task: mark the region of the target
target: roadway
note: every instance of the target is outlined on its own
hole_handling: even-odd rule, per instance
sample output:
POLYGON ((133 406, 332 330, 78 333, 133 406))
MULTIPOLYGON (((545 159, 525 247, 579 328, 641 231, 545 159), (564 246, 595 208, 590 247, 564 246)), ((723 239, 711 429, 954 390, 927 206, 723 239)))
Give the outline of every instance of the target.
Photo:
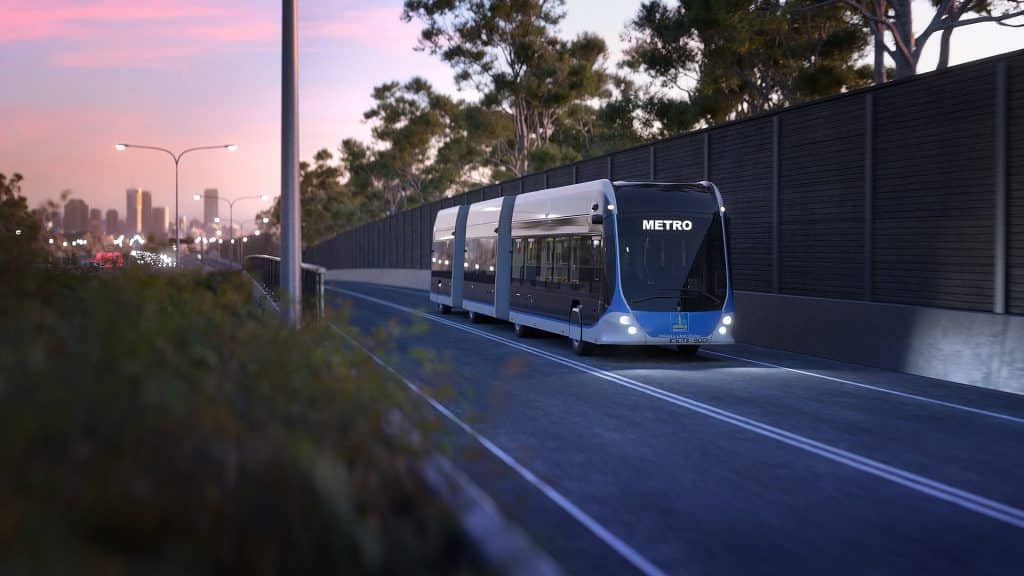
POLYGON ((424 398, 437 413, 454 462, 568 572, 581 574, 884 573, 1004 573, 1020 571, 1024 554, 1024 396, 741 345, 709 349, 688 360, 669 349, 604 348, 592 357, 576 358, 562 338, 550 335, 518 340, 506 323, 471 324, 464 315, 441 316, 432 309, 425 292, 353 283, 329 283, 328 303, 349 308, 357 340, 366 344, 372 331, 384 329, 392 349, 378 358, 424 398))

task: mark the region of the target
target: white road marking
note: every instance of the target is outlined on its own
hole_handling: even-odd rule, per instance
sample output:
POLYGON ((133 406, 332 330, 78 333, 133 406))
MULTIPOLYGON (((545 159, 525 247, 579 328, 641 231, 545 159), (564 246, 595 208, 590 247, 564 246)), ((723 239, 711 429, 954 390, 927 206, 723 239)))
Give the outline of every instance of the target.
POLYGON ((450 410, 385 362, 356 339, 331 324, 333 330, 360 348, 379 365, 399 379, 408 387, 427 402, 437 411, 471 436, 491 453, 551 500, 559 507, 579 522, 595 536, 614 550, 639 571, 649 576, 664 576, 666 573, 653 564, 628 544, 594 519, 566 497, 541 479, 493 442, 478 432, 450 410))
POLYGON ((955 403, 935 399, 863 383, 800 369, 792 368, 776 364, 711 350, 701 350, 702 353, 738 360, 762 366, 775 368, 791 372, 853 386, 915 400, 992 417, 1024 425, 1024 418, 1017 417, 955 403))
POLYGON ((1014 507, 913 473, 740 415, 609 372, 480 330, 451 321, 411 308, 345 289, 328 287, 328 289, 408 313, 494 341, 581 371, 673 404, 747 430, 890 481, 916 491, 1020 528, 1024 528, 1024 511, 1014 507))
MULTIPOLYGON (((819 373, 808 370, 793 368, 765 361, 756 360, 742 356, 717 351, 704 348, 701 353, 742 361, 762 366, 774 368, 816 378, 848 385, 940 406, 995 418, 1018 424, 1024 424, 1024 418, 1014 416, 973 407, 953 402, 945 401, 874 385, 819 373)), ((386 288, 421 295, 425 295, 427 291, 386 286, 386 288)))

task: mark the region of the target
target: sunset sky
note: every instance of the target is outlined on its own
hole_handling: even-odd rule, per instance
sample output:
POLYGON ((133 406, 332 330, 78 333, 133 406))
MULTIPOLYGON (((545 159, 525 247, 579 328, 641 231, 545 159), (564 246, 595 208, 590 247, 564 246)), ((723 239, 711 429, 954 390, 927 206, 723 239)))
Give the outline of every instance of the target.
MULTIPOLYGON (((269 0, 0 0, 0 172, 25 174, 24 191, 33 206, 69 187, 92 207, 117 209, 124 218, 124 189, 133 186, 151 189, 155 205, 173 207, 174 166, 168 157, 145 151, 115 152, 113 144, 121 141, 179 149, 197 145, 237 143, 237 152, 203 152, 186 157, 181 168, 181 208, 184 216, 200 216, 201 208, 190 196, 206 187, 217 187, 225 197, 279 193, 280 1, 269 0)), ((445 92, 456 93, 450 69, 437 58, 413 51, 420 25, 400 22, 401 0, 299 0, 301 158, 309 159, 318 148, 336 149, 343 137, 367 138, 369 132, 360 115, 369 105, 373 85, 421 74, 445 92)), ((619 33, 641 1, 568 0, 563 33, 568 36, 588 29, 604 36, 611 46, 613 62, 620 51, 619 33)), ((956 31, 952 62, 957 63, 1024 47, 1024 32, 987 24, 956 31)), ((265 203, 254 201, 237 205, 236 220, 252 217, 265 203)), ((933 69, 938 41, 936 36, 920 70, 933 69)), ((928 12, 925 0, 918 0, 919 26, 928 12)))

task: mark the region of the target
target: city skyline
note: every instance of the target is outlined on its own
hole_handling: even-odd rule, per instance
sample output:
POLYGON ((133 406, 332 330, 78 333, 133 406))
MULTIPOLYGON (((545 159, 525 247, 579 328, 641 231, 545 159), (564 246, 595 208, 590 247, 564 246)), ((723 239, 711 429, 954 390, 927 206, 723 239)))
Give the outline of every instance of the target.
MULTIPOLYGON (((0 64, 20 81, 0 96, 0 127, 8 137, 0 140, 0 172, 25 174, 23 190, 33 207, 67 189, 94 206, 121 207, 120 195, 127 186, 151 190, 154 203, 174 208, 174 167, 167 156, 140 151, 114 152, 115 142, 149 144, 178 150, 197 145, 238 143, 235 153, 186 156, 181 165, 180 215, 187 221, 203 217, 203 203, 190 201, 192 195, 215 187, 223 198, 279 193, 279 87, 280 77, 279 2, 268 0, 210 2, 205 0, 156 0, 142 4, 119 0, 99 2, 0 0, 0 64)), ((421 24, 401 22, 401 0, 332 2, 307 0, 299 3, 300 157, 307 161, 322 147, 335 152, 343 137, 368 138, 370 129, 361 116, 371 105, 372 86, 421 74, 440 91, 467 99, 472 95, 456 92, 451 69, 437 58, 414 50, 421 24)), ((568 0, 562 32, 566 37, 590 30, 602 36, 610 46, 609 67, 613 68, 624 46, 620 35, 627 20, 636 13, 640 0, 603 4, 599 11, 583 0, 568 0)), ((958 29, 953 37, 952 64, 1024 47, 1024 34, 991 23, 958 29)), ((920 66, 922 72, 934 68, 939 41, 934 37, 928 44, 920 66)), ((238 219, 253 217, 269 204, 246 203, 235 213, 238 219)), ((928 1, 917 0, 915 27, 927 25, 928 1)))

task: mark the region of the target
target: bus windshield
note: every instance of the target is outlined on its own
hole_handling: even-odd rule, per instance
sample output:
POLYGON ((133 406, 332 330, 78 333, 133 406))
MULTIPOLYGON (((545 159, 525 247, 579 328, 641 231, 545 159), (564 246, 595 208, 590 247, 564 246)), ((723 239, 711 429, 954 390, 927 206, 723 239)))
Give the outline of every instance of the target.
POLYGON ((727 292, 725 246, 721 217, 718 212, 664 211, 659 210, 656 216, 646 213, 631 212, 619 215, 618 220, 621 289, 630 307, 635 310, 648 311, 706 311, 723 309, 727 292))

